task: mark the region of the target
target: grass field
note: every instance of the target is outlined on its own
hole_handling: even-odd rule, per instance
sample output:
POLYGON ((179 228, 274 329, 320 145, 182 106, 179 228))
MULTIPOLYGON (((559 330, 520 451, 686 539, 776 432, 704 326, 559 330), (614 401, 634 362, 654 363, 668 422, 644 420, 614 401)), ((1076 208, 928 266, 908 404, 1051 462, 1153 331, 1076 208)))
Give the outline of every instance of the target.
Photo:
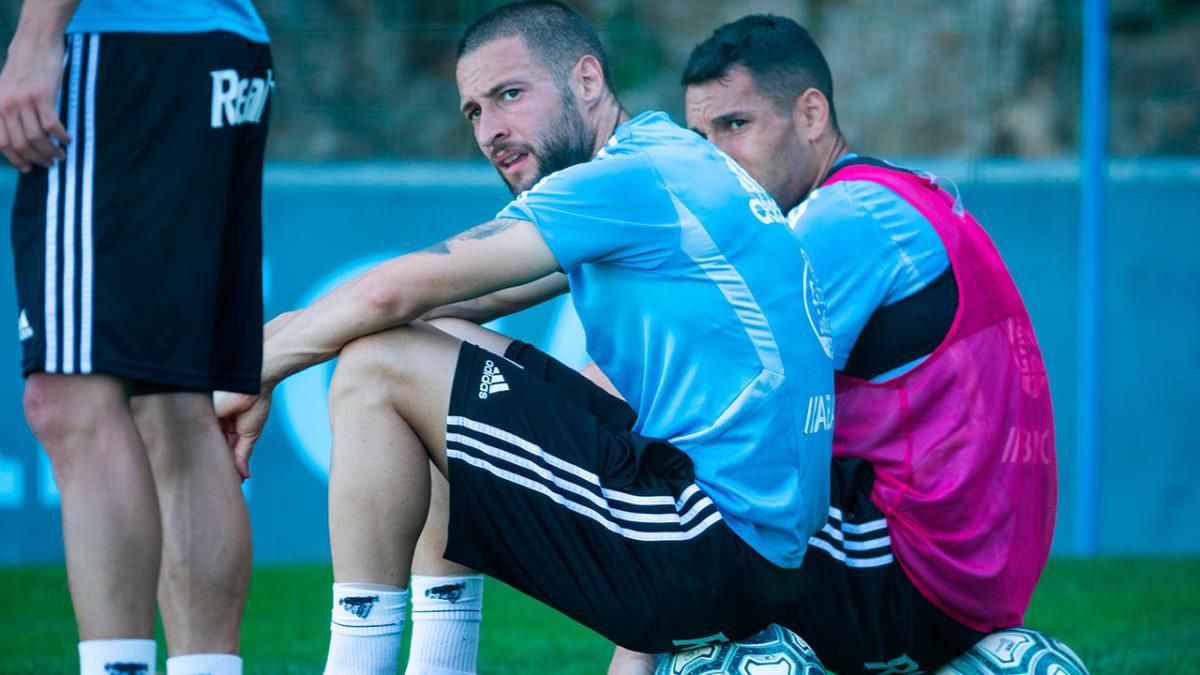
MULTIPOLYGON (((1200 559, 1136 559, 1054 560, 1048 567, 1027 617, 1029 625, 1056 635, 1075 648, 1094 673, 1200 674, 1200 559)), ((245 618, 243 642, 248 674, 280 675, 320 673, 327 644, 330 570, 325 566, 260 567, 255 570, 245 618)), ((598 636, 500 584, 491 583, 486 590, 480 662, 481 674, 603 673, 611 648, 598 636)), ((7 675, 77 672, 76 640, 63 567, 0 568, 0 673, 7 675)), ((166 656, 160 633, 160 664, 166 656)))

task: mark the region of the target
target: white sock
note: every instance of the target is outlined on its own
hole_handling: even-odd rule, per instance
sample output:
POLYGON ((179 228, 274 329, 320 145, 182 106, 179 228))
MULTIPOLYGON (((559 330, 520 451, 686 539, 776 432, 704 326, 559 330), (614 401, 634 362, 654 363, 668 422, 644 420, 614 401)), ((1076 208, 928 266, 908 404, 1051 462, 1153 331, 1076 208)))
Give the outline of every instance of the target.
POLYGON ((411 580, 412 602, 412 636, 406 675, 474 675, 476 668, 482 605, 483 575, 451 576, 443 577, 414 575, 411 580))
POLYGON ((156 671, 156 642, 152 639, 105 639, 83 641, 79 642, 80 666, 80 675, 108 675, 115 670, 111 667, 121 664, 125 666, 120 672, 136 675, 154 675, 156 671), (139 666, 145 670, 137 670, 139 666))
POLYGON ((395 675, 409 594, 408 590, 392 586, 362 583, 334 583, 333 588, 333 602, 330 645, 324 675, 395 675))
POLYGON ((236 655, 219 653, 207 653, 205 654, 193 654, 171 657, 167 659, 167 675, 243 675, 243 663, 241 657, 236 655))

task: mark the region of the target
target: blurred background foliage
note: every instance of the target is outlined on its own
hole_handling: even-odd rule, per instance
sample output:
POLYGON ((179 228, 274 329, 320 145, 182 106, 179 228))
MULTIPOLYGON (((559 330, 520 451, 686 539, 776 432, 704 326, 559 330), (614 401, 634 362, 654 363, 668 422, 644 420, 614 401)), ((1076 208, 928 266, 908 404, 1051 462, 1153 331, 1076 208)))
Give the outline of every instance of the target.
MULTIPOLYGON (((856 149, 884 156, 1016 157, 1031 158, 1073 155, 1077 148, 1080 91, 1081 3, 1077 0, 569 0, 597 26, 608 47, 619 94, 629 110, 663 109, 682 122, 680 72, 693 46, 720 24, 750 13, 768 12, 793 17, 809 28, 831 63, 840 122, 856 149)), ((499 0, 255 0, 272 36, 277 85, 269 156, 278 160, 473 158, 477 152, 465 121, 459 115, 453 78, 455 46, 462 29, 499 0)), ((1200 155, 1200 0, 1112 0, 1111 85, 1111 152, 1117 156, 1200 155)), ((19 7, 17 0, 7 0, 0 11, 0 36, 12 35, 19 7)))

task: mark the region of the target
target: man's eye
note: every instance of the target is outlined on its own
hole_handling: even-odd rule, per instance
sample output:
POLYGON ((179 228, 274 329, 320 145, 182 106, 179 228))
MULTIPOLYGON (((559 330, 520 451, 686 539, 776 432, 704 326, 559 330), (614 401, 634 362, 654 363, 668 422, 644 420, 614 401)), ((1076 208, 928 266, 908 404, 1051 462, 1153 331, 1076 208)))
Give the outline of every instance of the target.
POLYGON ((503 100, 507 101, 511 101, 516 100, 520 96, 521 90, 515 88, 504 91, 501 96, 503 100))
POLYGON ((469 121, 474 121, 478 119, 481 113, 480 108, 476 107, 469 110, 466 116, 469 121))
POLYGON ((728 127, 730 131, 737 131, 743 128, 748 122, 742 119, 735 119, 728 122, 728 127))

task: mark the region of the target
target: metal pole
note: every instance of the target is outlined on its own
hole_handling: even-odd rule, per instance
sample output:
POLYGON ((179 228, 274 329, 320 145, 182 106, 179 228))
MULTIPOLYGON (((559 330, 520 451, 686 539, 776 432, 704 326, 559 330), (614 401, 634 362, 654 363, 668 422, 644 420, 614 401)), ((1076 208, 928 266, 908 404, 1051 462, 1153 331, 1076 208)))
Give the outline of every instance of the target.
POLYGON ((1080 294, 1078 361, 1078 395, 1076 461, 1076 554, 1094 556, 1098 551, 1099 537, 1098 518, 1100 483, 1099 477, 1102 297, 1102 289, 1107 170, 1109 62, 1109 0, 1083 0, 1083 46, 1080 157, 1081 163, 1080 294))

